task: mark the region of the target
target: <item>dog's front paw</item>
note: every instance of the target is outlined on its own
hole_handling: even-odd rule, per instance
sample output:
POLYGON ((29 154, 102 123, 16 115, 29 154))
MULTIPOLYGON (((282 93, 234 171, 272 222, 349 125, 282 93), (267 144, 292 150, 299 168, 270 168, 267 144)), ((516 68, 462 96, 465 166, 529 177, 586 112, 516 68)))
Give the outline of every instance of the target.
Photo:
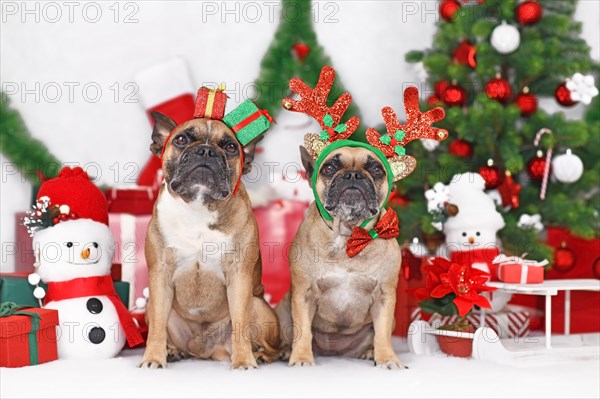
POLYGON ((248 356, 238 356, 232 355, 231 361, 231 365, 232 369, 237 370, 245 370, 254 369, 258 368, 257 363, 252 353, 248 356))
POLYGON ((315 363, 313 354, 309 352, 303 351, 295 351, 293 350, 288 363, 290 367, 299 366, 303 367, 306 366, 313 366, 315 363))
POLYGON ((144 357, 138 367, 143 368, 158 369, 167 367, 167 361, 166 357, 162 359, 155 358, 148 356, 144 356, 144 357))
POLYGON ((375 359, 374 364, 377 367, 387 369, 407 369, 408 367, 403 364, 398 358, 395 354, 394 355, 382 356, 375 359))

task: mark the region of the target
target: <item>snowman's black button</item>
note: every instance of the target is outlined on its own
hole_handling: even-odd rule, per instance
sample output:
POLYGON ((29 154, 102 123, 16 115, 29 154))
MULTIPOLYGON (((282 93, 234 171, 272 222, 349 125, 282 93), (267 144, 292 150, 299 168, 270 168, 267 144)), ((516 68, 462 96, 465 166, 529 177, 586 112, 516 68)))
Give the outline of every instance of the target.
POLYGON ((97 298, 91 298, 87 301, 86 305, 89 312, 93 314, 98 314, 102 312, 103 308, 102 302, 97 298))
POLYGON ((94 344, 99 344, 104 341, 106 334, 104 329, 100 327, 95 327, 90 330, 90 331, 88 335, 90 341, 94 344))

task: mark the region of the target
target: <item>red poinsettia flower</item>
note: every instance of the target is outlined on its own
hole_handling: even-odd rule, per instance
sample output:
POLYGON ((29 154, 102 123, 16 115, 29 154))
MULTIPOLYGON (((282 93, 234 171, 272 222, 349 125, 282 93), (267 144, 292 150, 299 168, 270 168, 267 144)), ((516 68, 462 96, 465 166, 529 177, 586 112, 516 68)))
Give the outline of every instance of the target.
POLYGON ((441 284, 432 289, 430 295, 434 298, 441 298, 453 292, 457 296, 453 301, 457 308, 460 316, 464 316, 470 312, 475 305, 484 308, 492 308, 488 299, 480 294, 482 292, 494 291, 496 289, 485 285, 490 278, 490 274, 477 269, 475 269, 470 266, 454 263, 452 263, 447 272, 440 275, 441 284))
POLYGON ((440 276, 445 273, 447 273, 451 265, 450 261, 444 258, 437 257, 432 260, 431 264, 425 267, 426 274, 425 287, 419 288, 413 291, 412 292, 418 301, 426 300, 431 298, 431 292, 438 286, 442 284, 440 276))

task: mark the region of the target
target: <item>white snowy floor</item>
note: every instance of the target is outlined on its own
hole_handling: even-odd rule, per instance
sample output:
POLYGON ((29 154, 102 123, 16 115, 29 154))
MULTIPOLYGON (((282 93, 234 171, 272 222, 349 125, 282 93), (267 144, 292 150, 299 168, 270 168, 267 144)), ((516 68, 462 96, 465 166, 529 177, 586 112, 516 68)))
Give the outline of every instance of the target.
POLYGON ((251 371, 230 371, 228 363, 188 360, 170 364, 168 369, 162 370, 139 369, 135 367, 142 355, 143 349, 124 351, 119 358, 94 362, 84 361, 58 361, 36 366, 17 369, 0 369, 0 398, 25 397, 63 398, 78 397, 127 397, 131 398, 176 397, 344 397, 348 398, 381 397, 512 397, 563 397, 600 397, 600 363, 598 358, 540 368, 512 368, 479 361, 437 356, 418 356, 408 353, 406 344, 395 337, 395 347, 402 361, 409 366, 408 370, 384 370, 375 368, 367 361, 333 358, 316 358, 317 365, 310 368, 290 368, 283 362, 267 365, 251 371))

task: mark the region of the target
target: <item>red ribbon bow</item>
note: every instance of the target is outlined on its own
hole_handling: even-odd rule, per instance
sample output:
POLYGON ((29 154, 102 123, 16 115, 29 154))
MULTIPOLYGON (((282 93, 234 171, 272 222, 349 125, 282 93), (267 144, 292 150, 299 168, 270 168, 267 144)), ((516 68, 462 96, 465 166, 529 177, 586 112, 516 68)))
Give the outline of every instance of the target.
POLYGON ((264 110, 259 108, 259 113, 267 118, 267 119, 271 124, 276 122, 273 117, 269 114, 267 110, 264 110))
POLYGON ((376 238, 391 239, 397 237, 399 234, 399 220, 395 210, 388 210, 372 230, 367 230, 360 227, 354 227, 352 234, 347 242, 346 251, 349 258, 353 257, 359 253, 372 241, 376 238))

